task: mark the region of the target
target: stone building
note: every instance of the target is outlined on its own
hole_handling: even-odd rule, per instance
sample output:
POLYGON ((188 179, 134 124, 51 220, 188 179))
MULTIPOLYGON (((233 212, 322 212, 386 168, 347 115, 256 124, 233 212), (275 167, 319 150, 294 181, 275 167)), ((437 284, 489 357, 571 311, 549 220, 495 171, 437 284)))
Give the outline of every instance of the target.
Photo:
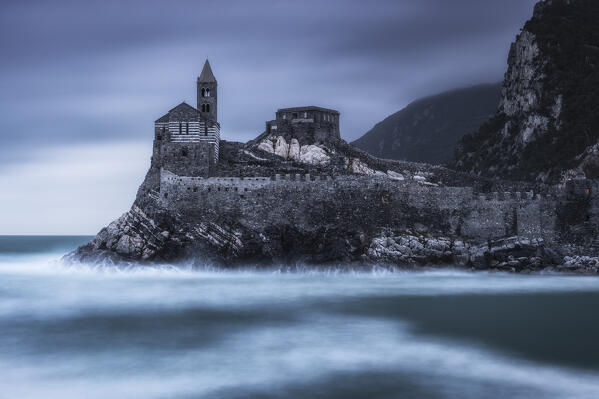
POLYGON ((305 106, 303 107, 287 108, 279 109, 276 113, 276 119, 271 121, 266 122, 266 132, 270 135, 295 137, 299 139, 305 137, 308 142, 326 142, 332 139, 340 139, 339 118, 340 114, 338 111, 314 106, 305 106))
POLYGON ((217 82, 207 59, 197 82, 197 109, 184 102, 175 107, 155 122, 154 160, 163 168, 174 173, 189 176, 209 176, 215 169, 218 163, 220 139, 220 125, 217 118, 217 82))

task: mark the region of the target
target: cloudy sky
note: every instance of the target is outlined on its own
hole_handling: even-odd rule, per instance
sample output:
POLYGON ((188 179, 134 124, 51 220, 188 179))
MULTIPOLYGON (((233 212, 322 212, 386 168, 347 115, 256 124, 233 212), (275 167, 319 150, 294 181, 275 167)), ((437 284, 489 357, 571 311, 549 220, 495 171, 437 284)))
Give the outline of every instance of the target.
POLYGON ((466 85, 499 81, 504 74, 509 45, 531 14, 535 0, 328 0, 324 1, 246 0, 100 0, 2 0, 0 7, 0 117, 2 121, 0 155, 0 234, 92 234, 128 209, 149 163, 154 120, 183 100, 195 104, 195 81, 207 56, 219 83, 219 116, 224 140, 246 141, 263 132, 265 121, 273 118, 276 108, 311 104, 339 109, 343 139, 350 141, 360 137, 376 123, 419 97, 466 85))

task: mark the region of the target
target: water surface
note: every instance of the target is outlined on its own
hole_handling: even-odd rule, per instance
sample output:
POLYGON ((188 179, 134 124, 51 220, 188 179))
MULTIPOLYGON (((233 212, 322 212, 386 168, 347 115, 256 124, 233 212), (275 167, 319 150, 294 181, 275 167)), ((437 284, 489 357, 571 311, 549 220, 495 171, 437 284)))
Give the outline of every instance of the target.
POLYGON ((87 241, 90 237, 0 237, 0 398, 405 398, 599 398, 599 279, 594 277, 475 274, 453 271, 398 273, 379 271, 367 273, 247 271, 241 272, 192 271, 165 265, 159 268, 122 270, 84 265, 66 266, 57 261, 63 253, 87 241))

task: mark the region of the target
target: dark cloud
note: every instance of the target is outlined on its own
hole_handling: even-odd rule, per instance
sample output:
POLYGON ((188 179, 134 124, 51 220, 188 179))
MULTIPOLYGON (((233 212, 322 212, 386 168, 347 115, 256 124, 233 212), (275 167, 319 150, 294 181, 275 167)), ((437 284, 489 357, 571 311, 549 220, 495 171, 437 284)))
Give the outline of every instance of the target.
POLYGON ((0 5, 0 48, 3 58, 0 68, 0 116, 3 122, 0 162, 18 161, 21 148, 73 142, 140 139, 152 137, 152 121, 183 99, 195 102, 194 80, 208 55, 220 86, 220 113, 224 139, 247 140, 262 132, 265 120, 271 119, 277 107, 310 104, 334 107, 342 112, 342 135, 349 140, 357 138, 374 124, 416 98, 458 86, 499 80, 505 68, 508 46, 530 14, 535 0, 362 0, 292 1, 271 0, 197 1, 119 0, 85 1, 77 0, 35 1, 5 0, 0 5))

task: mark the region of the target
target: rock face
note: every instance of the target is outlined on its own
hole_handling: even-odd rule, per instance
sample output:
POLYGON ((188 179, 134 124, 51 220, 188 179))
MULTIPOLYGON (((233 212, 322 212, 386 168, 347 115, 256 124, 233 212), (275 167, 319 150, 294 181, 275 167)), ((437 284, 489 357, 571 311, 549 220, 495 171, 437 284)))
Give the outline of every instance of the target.
POLYGON ((524 239, 517 237, 511 237, 504 239, 492 240, 483 244, 476 244, 458 239, 454 239, 446 237, 431 237, 424 232, 406 231, 400 234, 387 232, 373 240, 365 257, 395 264, 402 264, 416 266, 431 264, 446 264, 451 263, 480 270, 496 270, 517 272, 541 270, 562 261, 552 250, 546 248, 542 239, 524 239))
POLYGON ((501 85, 497 83, 470 87, 450 91, 415 101, 400 111, 388 117, 373 128, 352 144, 377 157, 415 162, 425 162, 435 164, 443 164, 452 159, 456 145, 465 134, 477 131, 481 125, 493 116, 499 104, 501 85))
POLYGON ((598 177, 597 143, 599 139, 599 96, 596 89, 599 85, 599 28, 597 22, 599 15, 599 2, 592 0, 545 0, 537 4, 532 19, 527 22, 511 48, 499 107, 495 116, 474 134, 465 136, 461 141, 453 166, 460 170, 487 176, 525 180, 558 181, 577 176, 598 177))
POLYGON ((259 143, 257 148, 262 151, 276 155, 286 160, 291 160, 310 165, 327 165, 331 161, 330 151, 323 145, 317 145, 309 144, 301 146, 296 138, 292 138, 288 144, 286 140, 283 136, 271 137, 273 136, 264 139, 259 143))

